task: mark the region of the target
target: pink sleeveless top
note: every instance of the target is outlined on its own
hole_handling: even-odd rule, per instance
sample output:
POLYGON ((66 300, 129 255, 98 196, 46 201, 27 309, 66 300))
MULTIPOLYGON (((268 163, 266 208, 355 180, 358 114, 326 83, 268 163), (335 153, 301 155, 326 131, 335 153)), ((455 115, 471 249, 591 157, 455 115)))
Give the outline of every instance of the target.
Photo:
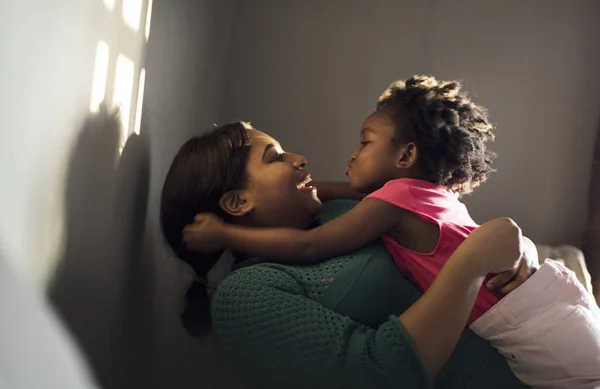
MULTIPOLYGON (((437 245, 433 252, 428 254, 418 253, 402 246, 391 236, 385 235, 382 238, 396 265, 405 276, 423 291, 429 287, 445 263, 457 248, 478 225, 471 218, 464 204, 459 201, 457 196, 444 188, 425 181, 410 179, 397 179, 387 183, 380 189, 370 194, 367 198, 375 198, 415 213, 424 219, 438 225, 440 233, 437 245)), ((469 318, 468 325, 473 322, 501 299, 485 288, 484 283, 479 293, 473 309, 469 318)))

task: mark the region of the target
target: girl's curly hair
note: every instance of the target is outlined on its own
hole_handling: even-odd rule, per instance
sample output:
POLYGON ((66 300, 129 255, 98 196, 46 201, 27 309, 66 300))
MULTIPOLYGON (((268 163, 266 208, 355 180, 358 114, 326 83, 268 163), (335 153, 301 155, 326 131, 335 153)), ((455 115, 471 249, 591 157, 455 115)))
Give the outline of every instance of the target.
POLYGON ((494 140, 493 127, 489 120, 486 109, 472 102, 458 81, 439 81, 431 76, 415 76, 405 81, 397 81, 391 84, 379 98, 376 109, 391 108, 394 112, 393 119, 397 127, 407 124, 419 152, 419 163, 429 181, 460 194, 468 194, 487 179, 492 171, 492 162, 496 155, 486 148, 486 142, 494 140))

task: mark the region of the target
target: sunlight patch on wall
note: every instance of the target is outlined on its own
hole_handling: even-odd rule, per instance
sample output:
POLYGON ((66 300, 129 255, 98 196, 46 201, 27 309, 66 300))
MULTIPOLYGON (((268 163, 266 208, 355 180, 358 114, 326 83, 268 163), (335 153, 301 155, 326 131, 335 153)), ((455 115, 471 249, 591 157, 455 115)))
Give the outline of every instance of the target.
POLYGON ((90 103, 90 111, 98 112, 102 104, 106 104, 108 110, 115 108, 119 110, 122 129, 119 149, 122 150, 129 136, 134 133, 140 135, 146 73, 143 66, 145 48, 150 35, 153 0, 101 0, 108 11, 97 16, 119 29, 119 33, 109 40, 100 36, 96 49, 90 103))
POLYGON ((103 2, 106 7, 109 11, 112 11, 114 8, 115 4, 115 0, 103 0, 103 2))
POLYGON ((138 135, 140 135, 141 121, 142 116, 143 100, 144 95, 145 77, 145 70, 146 69, 142 68, 140 73, 136 107, 136 114, 135 119, 134 132, 138 135))
POLYGON ((114 88, 113 91, 113 105, 119 108, 121 113, 122 135, 122 146, 124 145, 128 137, 131 117, 131 104, 134 79, 134 71, 135 67, 134 62, 123 54, 119 53, 116 64, 114 88))
POLYGON ((105 97, 109 62, 109 47, 107 43, 103 41, 99 41, 97 45, 92 86, 91 100, 90 105, 90 110, 94 112, 98 110, 100 104, 104 101, 105 97))
POLYGON ((153 0, 148 0, 148 4, 146 16, 145 33, 146 42, 149 38, 151 21, 152 10, 153 0))
POLYGON ((122 9, 122 16, 125 23, 127 25, 136 32, 139 30, 141 18, 143 1, 141 0, 123 0, 122 9))

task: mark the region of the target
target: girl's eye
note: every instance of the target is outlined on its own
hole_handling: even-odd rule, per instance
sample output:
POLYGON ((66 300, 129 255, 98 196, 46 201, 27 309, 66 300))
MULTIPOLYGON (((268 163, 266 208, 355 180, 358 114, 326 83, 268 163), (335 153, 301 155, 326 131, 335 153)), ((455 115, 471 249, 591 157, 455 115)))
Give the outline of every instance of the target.
POLYGON ((277 154, 273 160, 271 161, 276 162, 280 162, 284 161, 284 155, 282 152, 281 154, 277 154))
POLYGON ((362 141, 360 142, 361 146, 364 146, 368 144, 369 143, 371 142, 369 141, 362 141))

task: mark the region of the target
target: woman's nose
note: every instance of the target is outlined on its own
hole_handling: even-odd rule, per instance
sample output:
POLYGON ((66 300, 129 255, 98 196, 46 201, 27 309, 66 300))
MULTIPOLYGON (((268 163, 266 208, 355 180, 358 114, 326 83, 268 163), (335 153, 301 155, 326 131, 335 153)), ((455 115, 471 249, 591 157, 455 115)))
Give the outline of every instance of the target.
POLYGON ((355 152, 352 152, 350 156, 350 160, 353 161, 355 160, 357 155, 357 151, 353 151, 355 152))
POLYGON ((305 157, 300 155, 295 155, 294 153, 293 160, 293 166, 297 169, 303 169, 306 167, 307 161, 305 157))

